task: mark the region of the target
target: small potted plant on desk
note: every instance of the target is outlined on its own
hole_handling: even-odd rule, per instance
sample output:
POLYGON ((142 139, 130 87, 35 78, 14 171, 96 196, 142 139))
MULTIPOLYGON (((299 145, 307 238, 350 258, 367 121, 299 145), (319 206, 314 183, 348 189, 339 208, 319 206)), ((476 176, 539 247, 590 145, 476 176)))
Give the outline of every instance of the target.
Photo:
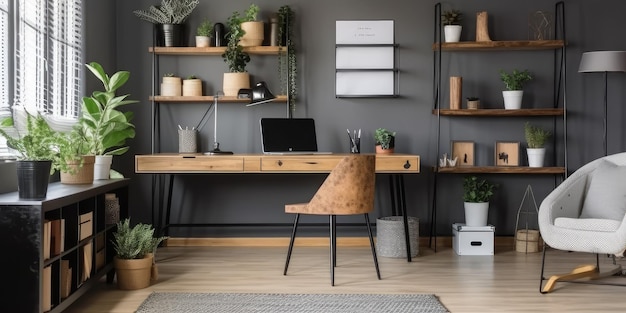
POLYGON ((378 128, 375 132, 374 136, 376 148, 376 153, 386 154, 390 154, 394 152, 395 144, 395 140, 396 132, 389 131, 383 128, 378 128))
POLYGON ((464 193, 463 193, 465 216, 465 221, 467 226, 487 226, 487 221, 489 205, 489 202, 493 195, 496 185, 484 179, 481 179, 475 176, 469 176, 464 179, 463 186, 464 193))
POLYGON ((527 122, 524 129, 525 131, 525 138, 528 146, 527 151, 529 167, 543 167, 544 160, 545 156, 545 143, 550 136, 551 136, 551 132, 548 131, 536 126, 532 125, 527 122))
POLYGON ((527 70, 520 71, 515 69, 510 73, 500 70, 500 76, 502 81, 505 85, 506 90, 502 92, 504 100, 504 105, 505 109, 520 109, 522 104, 523 91, 523 87, 525 83, 529 81, 533 78, 531 73, 527 70))
POLYGON ((25 110, 26 118, 25 130, 22 130, 18 127, 14 128, 15 124, 13 118, 9 117, 2 120, 0 130, 0 135, 6 138, 8 146, 18 152, 16 165, 18 182, 18 190, 19 198, 23 200, 42 200, 46 198, 49 180, 52 170, 52 163, 57 155, 55 143, 55 133, 40 114, 32 115, 25 110), (9 132, 13 129, 17 130, 17 136, 12 136, 9 132))

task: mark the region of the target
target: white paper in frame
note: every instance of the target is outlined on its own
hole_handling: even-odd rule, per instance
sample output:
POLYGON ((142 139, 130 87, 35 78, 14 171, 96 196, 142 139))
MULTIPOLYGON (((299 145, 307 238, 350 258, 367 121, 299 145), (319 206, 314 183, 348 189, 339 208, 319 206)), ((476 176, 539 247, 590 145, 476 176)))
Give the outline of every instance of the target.
POLYGON ((336 44, 394 44, 394 20, 345 20, 343 21, 336 21, 336 44))
POLYGON ((348 47, 342 46, 336 48, 336 69, 394 69, 394 46, 372 47, 348 47))
POLYGON ((357 71, 355 72, 336 72, 336 96, 343 96, 357 95, 361 96, 378 96, 382 95, 387 96, 394 96, 394 71, 357 71))

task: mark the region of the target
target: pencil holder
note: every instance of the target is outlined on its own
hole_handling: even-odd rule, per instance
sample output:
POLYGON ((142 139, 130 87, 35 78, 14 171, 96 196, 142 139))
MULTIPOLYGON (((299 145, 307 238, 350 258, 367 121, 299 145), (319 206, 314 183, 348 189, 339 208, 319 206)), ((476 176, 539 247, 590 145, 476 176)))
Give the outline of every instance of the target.
POLYGON ((350 153, 354 153, 356 154, 360 153, 360 139, 358 138, 354 139, 351 139, 350 142, 350 153))
POLYGON ((197 153, 197 130, 180 129, 178 130, 179 140, 179 153, 197 153))

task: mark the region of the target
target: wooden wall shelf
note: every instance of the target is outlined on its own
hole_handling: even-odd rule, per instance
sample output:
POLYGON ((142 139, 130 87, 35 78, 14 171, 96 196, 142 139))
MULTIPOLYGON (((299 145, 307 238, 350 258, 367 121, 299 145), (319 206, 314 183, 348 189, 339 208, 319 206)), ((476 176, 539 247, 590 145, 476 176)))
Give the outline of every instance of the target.
MULTIPOLYGON (((214 96, 150 96, 149 99, 150 101, 161 102, 170 102, 189 103, 193 102, 198 103, 205 103, 214 101, 214 96)), ((249 103, 250 99, 242 99, 232 96, 223 96, 218 98, 219 103, 249 103)), ((287 102, 287 95, 278 95, 272 102, 287 102)))
POLYGON ((548 108, 546 109, 518 109, 514 110, 500 109, 432 109, 432 115, 453 116, 522 116, 564 116, 564 108, 548 108))
POLYGON ((463 166, 461 167, 453 167, 435 168, 434 170, 439 173, 469 174, 565 174, 565 167, 545 167, 537 168, 513 166, 508 167, 502 166, 463 166))
MULTIPOLYGON (((470 51, 474 50, 478 51, 501 50, 499 51, 514 50, 550 50, 559 49, 565 46, 565 40, 541 40, 539 41, 493 41, 479 42, 469 41, 449 43, 441 43, 441 51, 470 51)), ((434 43, 432 48, 435 52, 439 50, 440 43, 434 43)))
MULTIPOLYGON (((226 47, 149 47, 149 52, 159 55, 222 55, 225 51, 226 47)), ((256 55, 277 55, 281 53, 284 54, 287 52, 287 48, 278 46, 257 46, 253 47, 244 47, 244 52, 256 55)))

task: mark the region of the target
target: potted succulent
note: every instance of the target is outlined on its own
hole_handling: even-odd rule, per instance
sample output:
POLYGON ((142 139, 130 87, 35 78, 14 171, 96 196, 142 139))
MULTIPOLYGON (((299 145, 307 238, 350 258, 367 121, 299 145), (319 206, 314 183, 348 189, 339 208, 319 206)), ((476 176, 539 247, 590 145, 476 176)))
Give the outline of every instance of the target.
POLYGON ((280 49, 286 48, 286 56, 281 53, 278 54, 278 69, 280 82, 283 89, 281 93, 287 95, 291 114, 292 116, 294 114, 297 97, 297 64, 295 38, 294 24, 295 22, 295 14, 288 4, 279 8, 277 16, 279 25, 278 30, 278 37, 280 49))
POLYGON ((207 19, 204 19, 199 25, 196 30, 196 34, 195 38, 196 42, 196 47, 209 47, 210 45, 211 38, 213 37, 213 30, 214 28, 212 23, 207 19))
POLYGON ((157 29, 159 41, 156 45, 169 47, 178 46, 185 46, 184 41, 184 23, 199 3, 199 0, 162 0, 160 5, 156 6, 151 6, 146 10, 135 10, 134 14, 141 19, 153 23, 157 29))
POLYGON ((506 90, 502 91, 504 100, 505 109, 519 109, 521 108, 523 93, 523 87, 525 83, 529 81, 533 78, 531 73, 527 70, 520 71, 515 69, 510 73, 508 73, 503 70, 500 70, 500 76, 502 81, 505 85, 506 90))
POLYGON ((466 226, 487 226, 487 222, 489 202, 493 195, 496 185, 484 179, 481 179, 475 176, 467 176, 463 182, 463 195, 466 226))
POLYGON ((241 28, 244 33, 240 40, 240 45, 244 47, 254 46, 258 46, 262 45, 264 38, 264 21, 257 21, 257 16, 259 12, 260 8, 255 4, 251 4, 244 12, 244 16, 241 20, 241 28))
POLYGON ((182 80, 182 96, 202 96, 202 81, 194 75, 189 75, 186 79, 182 80))
POLYGON ((243 51, 243 48, 240 44, 240 40, 244 33, 241 27, 242 19, 238 11, 234 11, 227 21, 229 30, 227 34, 227 46, 222 56, 228 67, 229 72, 224 73, 223 86, 223 91, 225 96, 237 96, 240 89, 250 89, 250 78, 249 73, 246 72, 246 66, 250 59, 249 54, 243 51))
POLYGON ((122 112, 117 109, 121 106, 138 101, 132 100, 127 100, 128 95, 116 96, 116 91, 126 83, 130 75, 128 71, 119 71, 110 76, 105 73, 101 65, 93 61, 85 66, 103 83, 105 91, 94 91, 91 97, 82 97, 82 115, 79 121, 85 139, 89 146, 90 153, 96 156, 94 171, 94 179, 108 179, 113 155, 121 155, 130 148, 125 145, 127 139, 134 138, 135 134, 135 128, 131 121, 133 116, 132 112, 122 112))
POLYGON ((160 93, 161 96, 182 96, 182 78, 173 73, 164 73, 162 79, 160 93))
POLYGON ((46 198, 49 180, 52 170, 52 163, 57 154, 54 139, 55 133, 40 114, 32 115, 24 110, 26 114, 26 121, 25 130, 20 131, 20 127, 16 127, 17 131, 17 136, 10 135, 6 128, 13 128, 15 125, 13 118, 9 117, 2 120, 0 130, 0 135, 6 138, 8 146, 18 152, 16 165, 17 169, 18 187, 19 198, 23 200, 42 200, 46 198))
POLYGON ((550 136, 551 136, 551 132, 543 129, 537 126, 532 125, 527 122, 524 127, 525 135, 525 139, 527 143, 527 151, 529 167, 543 167, 544 160, 545 156, 545 143, 550 136))
POLYGON ((374 137, 376 148, 376 153, 390 154, 394 152, 396 132, 389 131, 383 128, 378 128, 375 132, 374 137))
MULTIPOLYGON (((149 286, 151 281, 153 261, 154 257, 153 252, 155 246, 154 229, 151 225, 139 223, 132 227, 130 225, 130 218, 117 222, 117 228, 113 235, 112 245, 117 254, 114 258, 114 267, 116 271, 118 289, 132 290, 145 288, 149 286)), ((161 239, 155 239, 160 242, 161 239)))
POLYGON ((445 42, 459 42, 462 29, 460 22, 462 19, 462 13, 458 10, 446 10, 442 12, 441 19, 442 23, 444 26, 444 34, 445 42))

